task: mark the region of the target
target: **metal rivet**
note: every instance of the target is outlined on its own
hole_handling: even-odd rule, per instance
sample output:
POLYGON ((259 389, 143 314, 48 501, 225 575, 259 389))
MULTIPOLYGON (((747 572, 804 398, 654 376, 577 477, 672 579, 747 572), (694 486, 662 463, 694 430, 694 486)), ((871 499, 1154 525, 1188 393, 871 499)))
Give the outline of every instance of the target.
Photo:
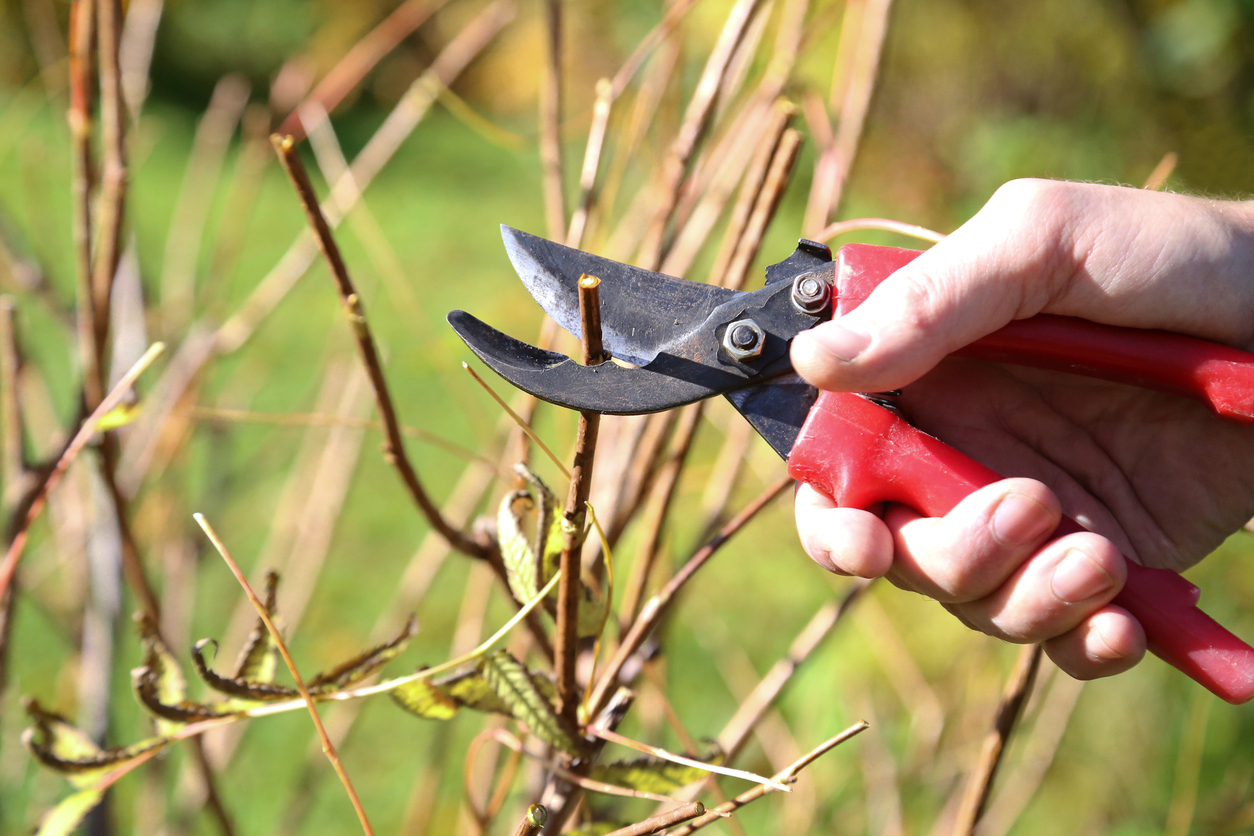
POLYGON ((758 356, 762 353, 765 340, 765 334, 760 326, 751 319, 743 319, 731 323, 726 330, 723 342, 724 347, 733 358, 740 361, 751 359, 758 356))

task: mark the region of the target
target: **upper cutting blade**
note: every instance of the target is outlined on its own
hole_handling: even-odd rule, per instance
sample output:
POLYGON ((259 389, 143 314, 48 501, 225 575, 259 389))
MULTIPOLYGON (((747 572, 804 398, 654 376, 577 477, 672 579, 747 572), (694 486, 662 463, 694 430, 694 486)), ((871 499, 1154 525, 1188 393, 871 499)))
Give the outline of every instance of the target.
POLYGON ((641 366, 651 363, 665 347, 683 339, 703 323, 715 308, 737 295, 737 291, 671 277, 570 248, 502 225, 502 237, 512 265, 533 297, 559 325, 576 337, 580 336, 578 280, 584 273, 601 278, 600 295, 603 344, 613 357, 641 366))

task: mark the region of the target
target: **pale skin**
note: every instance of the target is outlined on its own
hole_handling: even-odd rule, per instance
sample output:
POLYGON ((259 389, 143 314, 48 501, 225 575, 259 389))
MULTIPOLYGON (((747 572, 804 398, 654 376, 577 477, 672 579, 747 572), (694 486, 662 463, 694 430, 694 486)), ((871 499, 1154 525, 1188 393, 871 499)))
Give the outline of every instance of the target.
POLYGON ((1254 205, 1101 185, 1025 180, 1008 183, 966 224, 887 280, 854 312, 796 337, 792 363, 807 380, 824 389, 861 392, 903 388, 902 411, 912 423, 1010 478, 976 491, 943 518, 927 518, 899 505, 871 511, 835 508, 831 500, 806 485, 796 492, 796 518, 802 545, 816 562, 833 572, 870 578, 885 576, 898 586, 935 598, 970 627, 1012 642, 1042 642, 1055 664, 1079 679, 1113 675, 1134 666, 1145 653, 1145 633, 1131 614, 1111 603, 1126 578, 1125 557, 1181 571, 1199 561, 1254 515, 1254 429, 1216 419, 1203 405, 1177 397, 1075 376, 971 360, 945 359, 947 354, 1012 321, 1043 313, 1075 316, 1108 324, 1175 331, 1254 352, 1254 205), (1047 542, 1063 510, 1091 530, 1047 542))

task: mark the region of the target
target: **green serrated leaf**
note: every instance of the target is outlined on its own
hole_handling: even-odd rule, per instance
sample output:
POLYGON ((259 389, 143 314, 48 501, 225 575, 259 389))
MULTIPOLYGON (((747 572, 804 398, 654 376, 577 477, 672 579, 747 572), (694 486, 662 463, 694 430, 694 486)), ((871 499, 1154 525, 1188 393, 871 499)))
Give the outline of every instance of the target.
POLYGON ((461 706, 488 713, 511 714, 510 708, 496 693, 484 678, 481 664, 476 664, 473 668, 463 672, 456 673, 434 682, 441 692, 461 706))
MULTIPOLYGON (((277 656, 275 643, 263 620, 258 617, 241 651, 233 679, 245 681, 256 684, 273 682, 277 671, 277 656)), ((264 607, 273 620, 276 614, 276 596, 279 577, 275 571, 269 571, 266 575, 266 593, 264 607)))
POLYGON ((212 643, 216 651, 216 643, 211 639, 201 639, 192 647, 191 654, 195 670, 205 684, 212 689, 222 694, 247 703, 255 703, 288 699, 299 697, 299 693, 296 689, 267 682, 252 682, 244 679, 224 677, 212 670, 204 660, 203 649, 212 643))
POLYGON ((62 800, 43 817, 35 836, 70 836, 82 823, 86 817, 103 799, 104 790, 86 789, 75 793, 62 800))
POLYGON ((405 625, 397 636, 388 642, 366 651, 329 671, 317 675, 307 682, 307 687, 311 694, 324 694, 344 689, 367 677, 385 665, 403 651, 418 628, 417 617, 411 614, 405 625))
POLYGON ((32 699, 27 699, 24 708, 34 724, 22 734, 22 742, 37 760, 49 768, 63 775, 76 787, 89 787, 103 774, 140 755, 170 742, 165 738, 151 738, 130 746, 102 749, 83 732, 61 715, 45 709, 32 699))
POLYGON ((515 659, 504 649, 482 659, 481 668, 483 678, 488 685, 505 704, 513 717, 526 725, 535 736, 566 753, 575 754, 578 750, 574 734, 566 728, 549 700, 544 697, 530 671, 515 659))
MULTIPOLYGON (((646 756, 642 758, 595 765, 589 775, 594 780, 639 791, 662 795, 667 795, 682 787, 703 779, 710 774, 707 770, 646 756)), ((721 765, 724 759, 722 751, 717 749, 699 759, 712 765, 721 765)))

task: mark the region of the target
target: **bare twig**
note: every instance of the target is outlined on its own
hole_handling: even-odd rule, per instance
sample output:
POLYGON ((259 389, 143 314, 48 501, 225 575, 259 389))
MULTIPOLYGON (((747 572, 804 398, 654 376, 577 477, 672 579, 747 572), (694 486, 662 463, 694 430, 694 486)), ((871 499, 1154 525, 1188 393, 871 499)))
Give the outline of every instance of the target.
POLYGON ((566 245, 577 248, 581 246, 591 213, 596 200, 596 182, 613 99, 613 85, 606 79, 600 79, 596 86, 596 95, 580 178, 580 194, 566 237, 566 245))
POLYGON ((328 736, 312 697, 291 656, 281 635, 264 603, 259 599, 249 584, 242 571, 212 527, 201 514, 193 514, 194 518, 225 562, 251 602, 272 638, 290 673, 307 707, 322 743, 323 750, 346 790, 364 832, 368 836, 373 836, 373 831, 361 802, 331 740, 328 736))
POLYGON ((560 240, 566 231, 566 211, 564 191, 561 139, 562 101, 562 15, 561 0, 545 0, 545 17, 548 36, 545 69, 542 77, 539 100, 539 146, 543 177, 542 182, 548 233, 553 240, 560 240))
POLYGON ((648 836, 662 832, 673 826, 689 821, 705 814, 705 807, 700 801, 689 803, 631 825, 610 832, 607 836, 648 836))
MULTIPOLYGON (((121 240, 128 183, 128 175, 125 153, 125 134, 126 112, 122 96, 118 52, 122 15, 121 0, 96 0, 98 33, 97 44, 101 97, 101 116, 102 174, 98 233, 96 237, 92 277, 92 309, 94 321, 98 367, 103 372, 105 346, 109 325, 110 296, 121 252, 121 240)), ((88 407, 96 406, 89 400, 88 407)))
POLYGON ((21 371, 21 354, 17 336, 14 304, 10 297, 0 295, 0 484, 3 492, 0 496, 0 513, 6 518, 19 497, 26 472, 23 448, 25 434, 20 405, 19 382, 21 371))
POLYGON ((883 218, 860 218, 832 223, 816 234, 812 240, 827 242, 840 235, 850 232, 864 230, 883 230, 936 243, 944 238, 945 234, 933 231, 924 227, 883 218))
POLYGON ((571 478, 571 473, 543 441, 534 431, 526 420, 507 404, 467 363, 462 362, 463 368, 489 395, 506 413, 526 436, 536 443, 567 479, 571 478))
MULTIPOLYGON (((560 566, 563 580, 559 588, 557 610, 554 666, 557 673, 557 710, 573 727, 577 721, 577 709, 580 696, 575 679, 575 668, 577 653, 577 616, 580 593, 580 566, 586 516, 586 505, 590 489, 600 415, 594 412, 580 412, 575 452, 571 468, 571 481, 562 521, 563 539, 560 566)), ((578 282, 584 365, 596 365, 604 361, 599 300, 600 278, 584 275, 578 282)))
POLYGON ((277 132, 293 136, 298 143, 305 137, 300 111, 311 102, 315 102, 328 112, 334 111, 340 103, 386 55, 390 53, 444 4, 447 0, 406 0, 351 48, 315 87, 311 93, 284 119, 277 132))
POLYGON ((336 284, 360 354, 375 393, 379 414, 384 426, 384 455, 386 460, 396 468, 411 497, 430 524, 443 535, 454 548, 470 556, 486 559, 490 549, 449 525, 425 490, 405 451, 399 423, 361 300, 352 282, 291 138, 274 135, 272 141, 300 199, 319 246, 327 261, 336 284))
MULTIPOLYGON (((719 816, 731 813, 775 790, 767 785, 761 784, 741 794, 731 801, 719 805, 687 825, 672 832, 669 836, 686 836, 717 820, 719 816)), ((793 783, 801 770, 830 750, 865 730, 869 726, 864 722, 859 722, 837 735, 831 738, 773 776, 773 780, 783 783, 793 783)))
POLYGON ((0 566, 0 596, 8 588, 27 540, 30 526, 42 511, 48 494, 56 485, 70 465, 95 433, 95 429, 101 418, 120 403, 136 380, 164 349, 164 344, 155 343, 120 380, 80 426, 52 469, 37 488, 29 505, 26 515, 14 533, 3 562, 0 566))
POLYGON ((758 254, 766 228, 773 217, 790 179, 801 146, 801 134, 793 129, 787 129, 781 138, 765 180, 747 222, 737 250, 720 282, 723 286, 739 289, 744 287, 751 267, 758 254))
POLYGON ((91 254, 92 222, 91 198, 94 178, 91 144, 93 110, 93 63, 91 58, 96 22, 95 0, 75 0, 71 10, 69 61, 70 99, 68 114, 72 149, 73 238, 76 264, 76 283, 78 300, 77 329, 80 369, 86 402, 95 405, 103 396, 92 288, 92 258, 91 254))
POLYGON ((1149 190, 1162 190, 1178 164, 1178 155, 1174 152, 1167 152, 1155 167, 1145 181, 1143 188, 1149 190))
POLYGON ((821 606, 791 644, 786 655, 778 661, 744 700, 717 738, 729 761, 734 758, 768 709, 774 703, 797 670, 822 643, 867 588, 869 582, 855 582, 841 601, 831 601, 821 606))
POLYGON ((588 733, 599 738, 672 762, 709 771, 709 772, 759 783, 779 791, 790 792, 790 788, 775 780, 744 770, 736 769, 704 762, 673 753, 661 748, 642 743, 607 729, 590 728, 588 733))
POLYGON ((589 700, 589 714, 594 716, 604 707, 617 686, 618 677, 627 661, 635 654, 670 606, 675 596, 699 569, 730 539, 744 527, 755 515, 793 483, 791 477, 784 477, 761 494, 723 527, 714 537, 695 553, 661 590, 647 601, 613 656, 602 672, 589 700))
POLYGON ((893 0, 859 0, 846 5, 836 60, 836 77, 833 82, 831 109, 839 118, 835 134, 825 148, 821 146, 803 225, 803 233, 808 236, 825 227, 830 217, 838 212, 846 183, 853 164, 877 80, 879 63, 893 0))
POLYGON ((656 269, 664 254, 667 229, 676 206, 681 185, 694 152, 707 131, 731 62, 762 0, 737 0, 709 57, 678 132, 663 162, 656 207, 640 250, 639 265, 648 269, 656 269))
POLYGON ((1042 656, 1042 645, 1025 645, 1020 652, 1015 667, 1007 681, 994 721, 994 725, 984 740, 978 763, 972 773, 961 803, 953 832, 957 836, 970 836, 981 818, 1006 746, 1031 692, 1042 656))

